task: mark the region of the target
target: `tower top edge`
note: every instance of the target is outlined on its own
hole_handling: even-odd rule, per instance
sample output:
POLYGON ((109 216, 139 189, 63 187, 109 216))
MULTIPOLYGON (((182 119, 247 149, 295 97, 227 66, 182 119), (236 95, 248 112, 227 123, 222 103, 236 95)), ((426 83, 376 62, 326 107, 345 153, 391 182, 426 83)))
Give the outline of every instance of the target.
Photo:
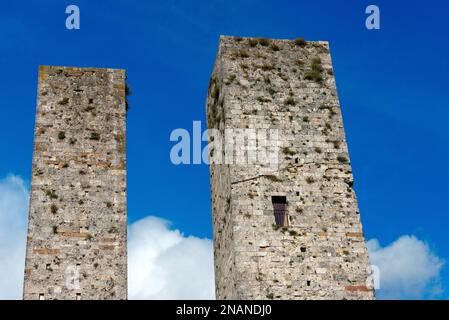
POLYGON ((126 73, 126 69, 105 68, 89 67, 85 67, 65 66, 57 66, 43 65, 39 65, 39 72, 43 72, 52 70, 53 71, 61 70, 70 71, 95 71, 106 72, 117 73, 117 72, 125 74, 126 73))
MULTIPOLYGON (((236 39, 242 40, 253 39, 262 39, 265 37, 246 37, 236 36, 224 35, 220 35, 219 38, 220 42, 223 41, 228 41, 233 40, 237 41, 236 39)), ((329 41, 322 40, 312 41, 303 39, 308 43, 311 43, 329 45, 329 41)), ((281 39, 269 38, 265 38, 272 41, 287 42, 293 42, 296 40, 294 39, 281 39)))

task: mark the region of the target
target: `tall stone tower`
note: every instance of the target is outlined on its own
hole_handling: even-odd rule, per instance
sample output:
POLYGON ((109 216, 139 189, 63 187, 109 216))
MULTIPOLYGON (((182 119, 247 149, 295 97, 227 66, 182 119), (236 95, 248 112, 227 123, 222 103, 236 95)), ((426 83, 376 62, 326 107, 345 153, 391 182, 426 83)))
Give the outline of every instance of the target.
POLYGON ((38 93, 28 232, 24 288, 24 299, 127 299, 126 200, 126 117, 125 70, 40 66, 39 71, 38 93))
MULTIPOLYGON (((210 170, 215 257, 216 296, 220 299, 374 299, 370 278, 370 264, 353 185, 353 177, 346 142, 329 50, 328 42, 306 42, 300 38, 294 41, 231 37, 222 36, 209 87, 207 102, 207 116, 208 128, 218 129, 223 138, 230 129, 253 130, 277 130, 277 135, 267 144, 278 145, 277 163, 242 163, 234 158, 234 162, 211 163, 210 170)), ((266 144, 268 140, 250 132, 246 137, 234 138, 238 142, 245 140, 244 154, 266 144)), ((210 150, 211 155, 224 150, 210 150)))

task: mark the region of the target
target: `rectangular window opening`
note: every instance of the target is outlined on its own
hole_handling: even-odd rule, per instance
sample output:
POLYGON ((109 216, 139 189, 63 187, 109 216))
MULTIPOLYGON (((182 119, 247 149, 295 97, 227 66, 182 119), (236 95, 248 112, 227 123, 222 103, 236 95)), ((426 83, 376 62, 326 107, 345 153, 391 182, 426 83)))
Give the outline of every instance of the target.
POLYGON ((287 203, 286 196, 272 196, 272 202, 274 210, 275 221, 276 225, 284 227, 288 227, 289 223, 289 220, 287 212, 287 203))
POLYGON ((310 286, 311 285, 311 281, 309 280, 307 280, 307 286, 310 286))
POLYGON ((45 300, 45 297, 43 293, 40 293, 39 296, 39 300, 45 300))
POLYGON ((81 293, 76 293, 76 300, 81 300, 81 293))

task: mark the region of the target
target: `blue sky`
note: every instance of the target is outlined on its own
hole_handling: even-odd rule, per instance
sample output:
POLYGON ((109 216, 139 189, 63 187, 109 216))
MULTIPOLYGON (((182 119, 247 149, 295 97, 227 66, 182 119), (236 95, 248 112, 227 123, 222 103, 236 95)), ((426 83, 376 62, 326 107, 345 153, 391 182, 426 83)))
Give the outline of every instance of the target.
MULTIPOLYGON (((205 98, 220 35, 256 36, 329 41, 355 179, 355 183, 366 239, 376 238, 384 246, 404 235, 414 235, 429 244, 431 250, 443 260, 449 261, 448 224, 449 139, 448 59, 449 53, 447 17, 449 4, 443 1, 428 1, 420 4, 408 1, 293 1, 165 1, 159 2, 129 1, 35 1, 2 3, 0 15, 0 102, 1 106, 0 127, 0 178, 11 172, 30 181, 38 65, 56 65, 125 68, 133 93, 130 99, 131 108, 128 118, 128 212, 130 223, 148 215, 155 215, 169 220, 185 234, 212 238, 208 165, 175 166, 170 162, 169 153, 173 143, 169 141, 170 132, 177 127, 191 130, 193 120, 205 121, 205 98), (370 4, 379 5, 381 12, 381 30, 372 31, 365 29, 365 7, 370 4), (81 29, 69 31, 65 27, 65 7, 70 4, 79 5, 81 12, 81 29)), ((441 285, 449 292, 449 267, 445 266, 441 274, 441 285)), ((449 297, 447 291, 438 297, 449 297)))

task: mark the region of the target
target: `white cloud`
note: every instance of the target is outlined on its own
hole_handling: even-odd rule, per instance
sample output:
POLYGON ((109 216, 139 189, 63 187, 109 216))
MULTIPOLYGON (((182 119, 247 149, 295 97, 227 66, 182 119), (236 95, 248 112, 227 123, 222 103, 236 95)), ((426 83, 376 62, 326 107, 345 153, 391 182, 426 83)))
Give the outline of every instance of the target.
POLYGON ((381 247, 377 239, 372 239, 367 242, 368 251, 370 255, 371 263, 379 267, 380 279, 380 287, 376 292, 376 297, 382 299, 415 299, 432 298, 437 296, 442 292, 439 281, 440 272, 444 262, 432 252, 427 244, 413 236, 404 235, 400 237, 394 242, 385 247, 381 247))
POLYGON ((26 246, 26 234, 28 210, 28 191, 23 180, 19 177, 11 175, 4 179, 0 180, 0 299, 22 299, 22 289, 24 274, 25 248, 26 246))
POLYGON ((128 273, 129 299, 214 299, 213 249, 211 240, 184 236, 177 230, 170 230, 168 221, 151 216, 132 223, 128 229, 128 258, 129 268, 128 273))

